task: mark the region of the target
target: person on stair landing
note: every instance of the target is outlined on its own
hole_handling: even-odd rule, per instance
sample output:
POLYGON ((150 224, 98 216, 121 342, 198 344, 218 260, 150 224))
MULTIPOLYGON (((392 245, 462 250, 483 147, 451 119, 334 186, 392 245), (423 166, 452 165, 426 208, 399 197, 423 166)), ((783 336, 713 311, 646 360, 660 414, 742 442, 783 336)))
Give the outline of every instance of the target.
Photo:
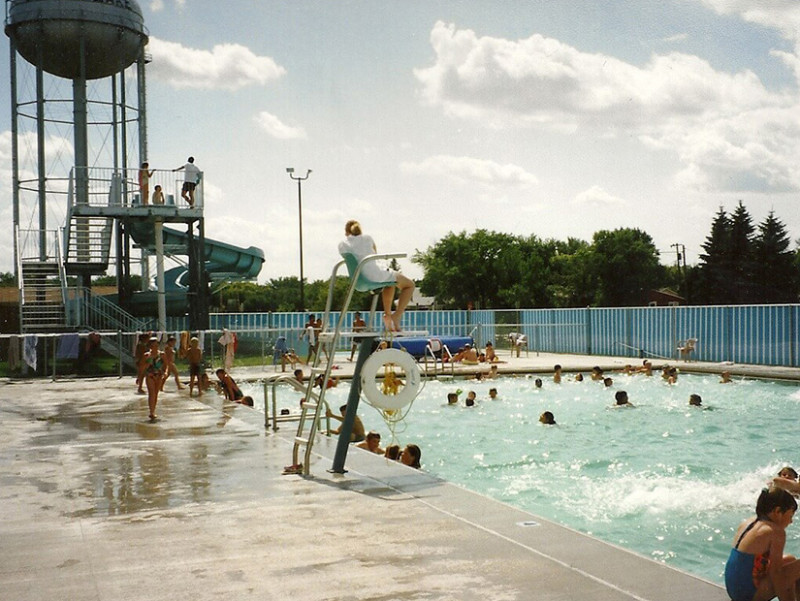
MULTIPOLYGON (((376 283, 385 283, 382 293, 383 317, 384 327, 389 331, 398 333, 401 329, 401 320, 406 307, 412 296, 415 286, 414 282, 400 272, 384 268, 378 265, 376 261, 371 261, 363 266, 362 273, 366 279, 376 283), (396 311, 392 311, 395 287, 399 290, 399 294, 396 311)), ((340 255, 353 254, 359 262, 366 256, 377 253, 375 242, 369 235, 363 234, 360 223, 356 220, 349 220, 345 226, 346 239, 338 245, 340 255)))

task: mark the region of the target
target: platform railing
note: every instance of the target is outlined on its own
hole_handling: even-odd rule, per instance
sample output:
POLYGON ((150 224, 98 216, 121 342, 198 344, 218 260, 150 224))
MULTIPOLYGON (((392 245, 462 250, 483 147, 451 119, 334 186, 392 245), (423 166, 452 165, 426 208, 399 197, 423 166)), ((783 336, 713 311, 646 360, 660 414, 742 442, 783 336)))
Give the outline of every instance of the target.
MULTIPOLYGON (((156 186, 160 186, 163 193, 165 206, 174 206, 178 208, 189 208, 188 202, 181 197, 184 180, 183 172, 166 169, 150 169, 153 173, 149 180, 148 198, 144 201, 139 184, 139 168, 120 169, 96 167, 73 167, 70 176, 70 202, 73 203, 75 175, 85 169, 88 188, 87 195, 87 205, 95 207, 115 206, 120 207, 131 207, 147 205, 153 205, 153 196, 156 186)), ((201 208, 204 204, 203 174, 201 174, 195 189, 195 201, 194 208, 201 208)))

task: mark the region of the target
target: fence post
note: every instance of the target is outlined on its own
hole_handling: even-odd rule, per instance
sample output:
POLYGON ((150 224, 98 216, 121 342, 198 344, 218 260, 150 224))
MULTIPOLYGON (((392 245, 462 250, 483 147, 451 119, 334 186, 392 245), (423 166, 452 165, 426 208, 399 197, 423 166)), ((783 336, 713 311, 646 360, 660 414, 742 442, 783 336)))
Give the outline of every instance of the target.
POLYGON ((586 342, 586 354, 591 355, 592 353, 592 345, 591 340, 592 336, 591 317, 591 307, 587 305, 586 310, 585 330, 586 342))
MULTIPOLYGON (((118 359, 118 370, 120 380, 123 376, 123 365, 122 334, 122 330, 118 328, 117 337, 118 359)), ((138 366, 136 366, 137 372, 138 377, 138 366)))

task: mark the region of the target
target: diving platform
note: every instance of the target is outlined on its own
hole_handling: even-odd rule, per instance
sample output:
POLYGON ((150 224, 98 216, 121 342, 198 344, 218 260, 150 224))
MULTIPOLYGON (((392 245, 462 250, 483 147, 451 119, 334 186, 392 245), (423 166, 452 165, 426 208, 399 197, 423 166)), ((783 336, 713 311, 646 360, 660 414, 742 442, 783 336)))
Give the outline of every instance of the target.
POLYGON ((198 220, 203 217, 203 209, 199 207, 179 206, 174 204, 154 205, 150 204, 146 205, 136 204, 127 206, 111 205, 76 204, 72 206, 72 215, 76 217, 95 217, 111 219, 150 220, 160 219, 164 222, 186 222, 198 220))

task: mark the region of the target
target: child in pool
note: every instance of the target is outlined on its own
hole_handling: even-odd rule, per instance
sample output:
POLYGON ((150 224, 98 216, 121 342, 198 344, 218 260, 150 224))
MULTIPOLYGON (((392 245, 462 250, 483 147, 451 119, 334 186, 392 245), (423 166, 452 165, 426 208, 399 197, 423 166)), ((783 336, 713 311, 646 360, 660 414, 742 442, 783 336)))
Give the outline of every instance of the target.
POLYGON ((791 523, 798 505, 791 494, 780 488, 765 489, 759 495, 756 507, 756 517, 744 521, 738 528, 725 570, 725 583, 727 592, 733 601, 767 601, 777 596, 781 601, 796 600, 798 584, 800 577, 800 561, 789 555, 783 555, 786 537, 785 528, 791 523))

